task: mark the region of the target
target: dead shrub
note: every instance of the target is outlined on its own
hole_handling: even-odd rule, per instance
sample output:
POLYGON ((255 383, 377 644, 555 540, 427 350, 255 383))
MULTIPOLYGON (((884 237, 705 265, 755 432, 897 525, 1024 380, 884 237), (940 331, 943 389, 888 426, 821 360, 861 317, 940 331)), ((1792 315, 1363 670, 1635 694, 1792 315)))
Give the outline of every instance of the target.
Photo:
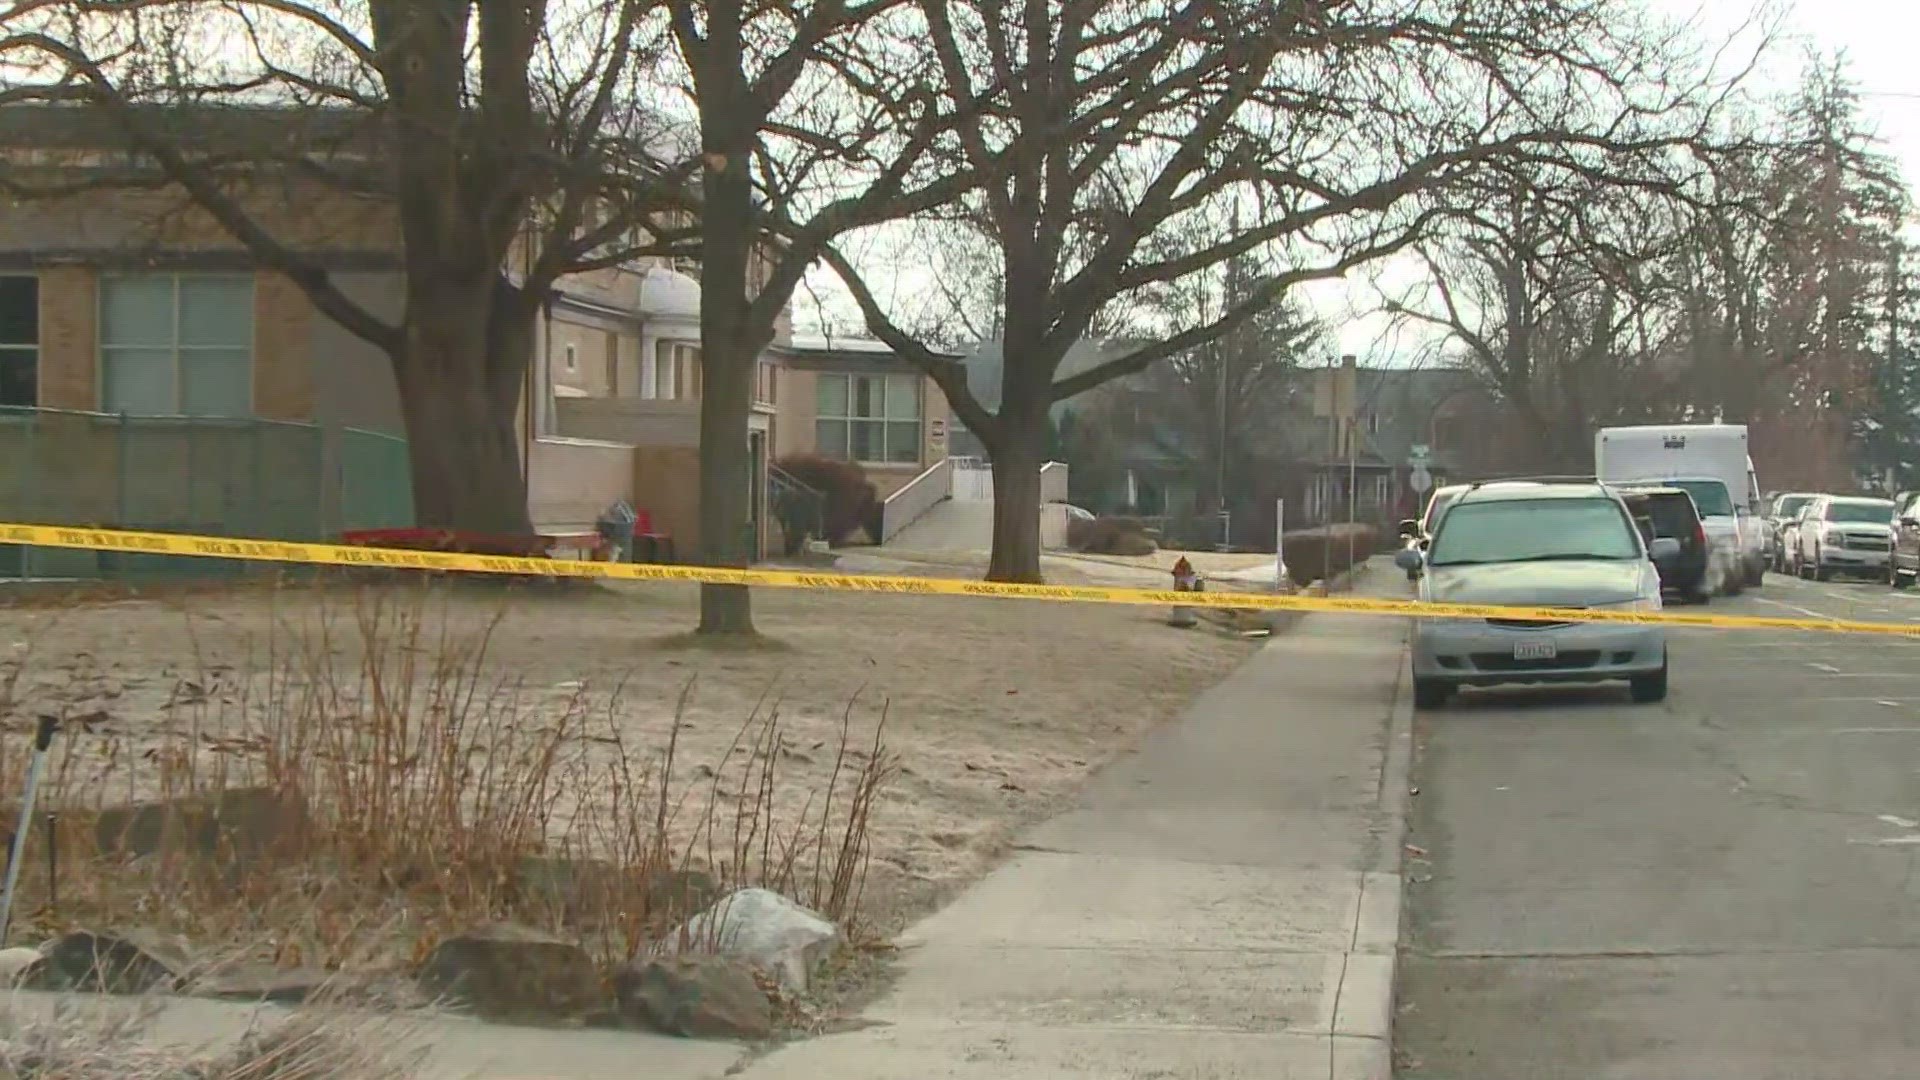
POLYGON ((225 1049, 195 1052, 167 1045, 149 1035, 157 1005, 151 1002, 139 1006, 100 1008, 59 1003, 47 1018, 0 1014, 0 1074, 18 1080, 404 1080, 419 1074, 420 1052, 397 1023, 376 1018, 355 1018, 318 1009, 303 1010, 274 1026, 249 1032, 225 1049))
POLYGON ((870 524, 879 502, 876 488, 869 480, 860 464, 809 454, 780 458, 775 465, 802 483, 824 495, 825 501, 822 524, 829 542, 841 543, 870 524))
MULTIPOLYGON (((867 823, 895 770, 881 720, 869 734, 846 715, 832 773, 823 790, 803 790, 784 778, 779 762, 789 751, 775 698, 752 710, 724 759, 684 770, 676 746, 690 683, 680 689, 672 733, 663 746, 633 746, 619 721, 630 700, 626 687, 530 687, 489 654, 503 608, 476 625, 451 616, 444 587, 417 585, 328 593, 307 625, 278 620, 257 670, 210 663, 179 677, 167 705, 149 731, 88 735, 86 717, 68 717, 39 804, 57 820, 58 873, 42 861, 47 841, 37 836, 15 909, 15 926, 48 934, 76 926, 140 924, 206 942, 243 942, 254 958, 283 966, 368 970, 417 962, 447 933, 493 921, 520 922, 578 939, 606 965, 630 958, 721 892, 750 884, 776 889, 846 925, 855 924, 868 861, 867 823), (147 828, 144 852, 99 842, 101 815, 129 803, 165 803, 186 825, 147 828), (203 808, 237 803, 293 807, 266 830, 209 832, 203 808)), ((0 806, 17 803, 28 742, 0 739, 0 806)), ((13 688, 30 658, 0 668, 0 718, 13 713, 13 688)))
POLYGON ((1356 565, 1373 555, 1379 531, 1371 525, 1338 523, 1333 525, 1285 532, 1283 537, 1285 560, 1289 575, 1296 585, 1304 586, 1315 580, 1350 570, 1349 553, 1352 565, 1356 565))
POLYGON ((1147 533, 1145 525, 1135 518, 1116 516, 1101 516, 1093 519, 1073 518, 1068 521, 1067 538, 1069 549, 1086 553, 1134 557, 1152 554, 1158 547, 1147 533))

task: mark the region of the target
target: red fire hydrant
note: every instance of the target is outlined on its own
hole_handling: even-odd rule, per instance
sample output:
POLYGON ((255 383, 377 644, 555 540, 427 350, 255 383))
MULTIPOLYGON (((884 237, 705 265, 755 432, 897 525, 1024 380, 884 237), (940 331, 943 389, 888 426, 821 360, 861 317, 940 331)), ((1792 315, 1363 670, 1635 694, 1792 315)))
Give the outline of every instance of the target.
MULTIPOLYGON (((1174 592, 1199 592, 1204 591, 1201 580, 1187 558, 1183 556, 1178 559, 1172 570, 1174 592)), ((1197 617, 1192 608, 1176 605, 1172 609, 1168 620, 1170 625, 1181 627, 1190 627, 1197 624, 1197 617)))

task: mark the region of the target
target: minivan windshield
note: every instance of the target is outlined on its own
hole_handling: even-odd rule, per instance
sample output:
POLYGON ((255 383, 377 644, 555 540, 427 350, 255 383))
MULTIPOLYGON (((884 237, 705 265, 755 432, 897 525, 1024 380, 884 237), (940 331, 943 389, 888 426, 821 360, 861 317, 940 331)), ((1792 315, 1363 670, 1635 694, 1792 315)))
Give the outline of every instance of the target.
POLYGON ((1638 531, 1613 499, 1599 498, 1521 499, 1461 503, 1450 507, 1432 544, 1428 562, 1433 567, 1507 562, 1586 559, 1623 560, 1643 557, 1638 531))
POLYGON ((1827 505, 1825 519, 1830 522, 1887 524, 1891 516, 1892 506, 1891 501, 1876 500, 1845 501, 1834 501, 1827 505))
POLYGON ((1797 516, 1802 508, 1812 501, 1813 496, 1809 495, 1782 496, 1775 516, 1781 519, 1790 519, 1797 516))

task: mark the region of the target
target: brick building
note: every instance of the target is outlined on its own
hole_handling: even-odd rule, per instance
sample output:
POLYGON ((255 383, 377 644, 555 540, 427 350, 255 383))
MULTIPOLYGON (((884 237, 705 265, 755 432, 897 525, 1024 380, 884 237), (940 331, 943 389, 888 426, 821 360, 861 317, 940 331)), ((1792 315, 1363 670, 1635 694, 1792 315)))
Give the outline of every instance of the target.
MULTIPOLYGON (((32 441, 34 465, 0 486, 0 503, 36 506, 42 519, 118 520, 105 496, 69 499, 75 509, 63 513, 47 493, 115 487, 119 503, 179 465, 189 443, 225 438, 215 457, 255 454, 253 489, 313 490, 324 506, 347 507, 341 486, 406 485, 392 458, 357 466, 355 446, 405 446, 398 396, 388 357, 323 315, 292 280, 262 267, 212 218, 120 146, 114 129, 81 109, 0 108, 0 153, 18 177, 84 178, 58 196, 17 200, 0 209, 0 401, 15 429, 31 411, 41 429, 51 414, 97 419, 64 423, 62 441, 0 430, 0 440, 32 441), (261 454, 258 433, 267 423, 314 434, 315 458, 261 454), (126 454, 123 417, 153 418, 138 455, 126 454)), ((562 278, 537 328, 519 421, 531 517, 545 532, 582 530, 618 498, 643 509, 686 550, 698 540, 699 342, 697 265, 647 260, 562 278)), ((914 456, 884 440, 875 467, 882 487, 898 486, 945 455, 927 433, 944 429, 946 407, 936 388, 884 350, 816 348, 795 342, 784 320, 760 367, 746 438, 755 456, 753 514, 763 544, 769 539, 766 465, 776 453, 815 449, 822 379, 848 395, 844 427, 870 429, 858 411, 878 406, 885 433, 921 425, 914 456), (889 393, 866 393, 872 375, 889 393)), ((392 205, 376 192, 278 177, 230 189, 249 213, 283 243, 324 266, 334 286, 378 317, 397 324, 403 304, 398 222, 392 205)), ((274 111, 222 110, 216 124, 201 116, 193 129, 211 145, 227 137, 270 151, 351 134, 295 129, 274 111)), ((129 525, 214 527, 210 509, 147 513, 129 525)), ((345 507, 320 516, 307 532, 363 523, 345 507)), ((858 457, 866 445, 843 438, 839 451, 858 457)), ((380 502, 411 505, 404 489, 380 502)))

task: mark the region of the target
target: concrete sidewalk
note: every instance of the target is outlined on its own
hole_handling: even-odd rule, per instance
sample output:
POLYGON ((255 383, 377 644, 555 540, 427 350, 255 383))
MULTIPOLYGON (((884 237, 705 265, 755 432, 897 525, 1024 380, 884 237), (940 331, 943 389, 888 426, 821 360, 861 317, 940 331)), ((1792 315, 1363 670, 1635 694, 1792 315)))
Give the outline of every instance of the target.
POLYGON ((868 1013, 871 1026, 782 1048, 746 1069, 747 1080, 949 1078, 1154 1077, 1371 1080, 1390 1076, 1389 1022, 1400 905, 1399 873, 1410 713, 1398 698, 1405 624, 1380 617, 1313 615, 1195 703, 1186 718, 1098 777, 1075 809, 1032 830, 1007 863, 904 938, 901 982, 868 1013))

